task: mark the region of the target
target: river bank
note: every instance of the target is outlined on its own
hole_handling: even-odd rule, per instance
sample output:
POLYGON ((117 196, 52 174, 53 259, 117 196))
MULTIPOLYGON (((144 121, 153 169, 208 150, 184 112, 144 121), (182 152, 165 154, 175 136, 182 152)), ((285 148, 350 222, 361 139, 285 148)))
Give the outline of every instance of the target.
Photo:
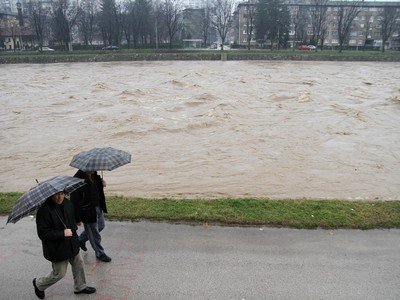
MULTIPOLYGON (((361 201, 294 199, 256 199, 252 198, 240 199, 213 199, 212 201, 205 199, 147 199, 110 195, 106 195, 108 212, 105 216, 109 219, 123 221, 133 221, 146 220, 199 225, 210 225, 215 224, 227 226, 255 226, 284 227, 302 229, 314 229, 318 228, 331 229, 352 229, 395 228, 400 228, 400 201, 361 201)), ((19 193, 0 193, 0 214, 9 214, 15 201, 23 194, 19 193)))
POLYGON ((400 51, 394 51, 382 53, 377 51, 344 51, 342 52, 325 50, 323 51, 294 51, 290 50, 273 51, 261 50, 257 51, 237 50, 215 51, 187 51, 183 50, 179 51, 133 50, 122 50, 120 51, 80 51, 66 52, 62 51, 38 53, 39 52, 18 52, 14 53, 6 52, 0 53, 0 64, 37 63, 87 62, 135 61, 195 61, 208 60, 212 61, 225 60, 231 61, 250 60, 272 60, 295 61, 363 61, 400 62, 400 51))

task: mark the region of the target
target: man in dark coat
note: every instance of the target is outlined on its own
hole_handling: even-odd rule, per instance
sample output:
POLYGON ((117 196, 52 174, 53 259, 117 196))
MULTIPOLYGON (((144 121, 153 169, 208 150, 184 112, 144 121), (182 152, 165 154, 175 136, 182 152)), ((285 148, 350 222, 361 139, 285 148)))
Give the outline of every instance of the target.
POLYGON ((37 231, 38 235, 42 242, 43 251, 44 257, 52 263, 52 271, 46 276, 32 279, 36 296, 42 300, 45 296, 45 289, 54 284, 65 276, 69 262, 71 264, 74 281, 74 294, 90 294, 96 292, 95 288, 87 286, 86 283, 83 260, 79 252, 79 244, 73 204, 69 200, 64 201, 65 196, 64 192, 60 192, 47 199, 43 205, 39 209, 36 216, 37 231))
POLYGON ((107 214, 107 210, 104 192, 105 181, 95 172, 91 171, 83 172, 85 171, 80 170, 73 176, 85 180, 86 184, 72 193, 71 198, 75 206, 76 220, 79 225, 81 221, 84 225, 84 230, 79 237, 80 246, 82 250, 87 251, 86 242, 89 240, 97 258, 98 259, 104 262, 110 262, 111 258, 106 254, 102 245, 100 232, 105 228, 105 222, 103 212, 107 214))

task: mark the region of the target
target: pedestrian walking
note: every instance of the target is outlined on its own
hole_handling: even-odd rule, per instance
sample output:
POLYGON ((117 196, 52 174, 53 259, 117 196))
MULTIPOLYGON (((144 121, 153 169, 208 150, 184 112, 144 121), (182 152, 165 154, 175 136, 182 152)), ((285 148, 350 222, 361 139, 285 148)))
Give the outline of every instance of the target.
POLYGON ((97 259, 104 262, 110 262, 111 258, 106 254, 101 242, 102 240, 100 233, 105 227, 105 222, 103 213, 107 213, 107 209, 104 192, 104 188, 106 185, 105 181, 98 175, 96 171, 85 171, 80 170, 73 176, 85 180, 86 184, 72 193, 71 198, 75 206, 76 220, 78 224, 82 222, 84 226, 84 230, 79 237, 79 241, 80 247, 83 251, 87 251, 86 242, 89 241, 94 251, 97 259))
POLYGON ((105 222, 103 213, 107 213, 107 209, 104 192, 105 182, 96 172, 106 170, 110 171, 131 162, 131 155, 127 152, 110 147, 105 148, 94 148, 90 150, 81 152, 75 155, 70 162, 70 166, 80 169, 73 177, 85 179, 86 185, 71 194, 71 199, 75 206, 78 222, 82 221, 84 225, 84 232, 79 236, 81 250, 87 251, 86 242, 89 240, 98 260, 105 262, 110 262, 111 258, 106 254, 101 243, 101 237, 100 232, 105 228, 105 222))
POLYGON ((86 283, 83 260, 79 252, 79 244, 75 217, 74 206, 69 200, 65 200, 65 195, 64 191, 60 191, 48 198, 38 209, 36 217, 37 233, 42 242, 43 252, 44 257, 52 263, 52 271, 46 276, 33 279, 34 290, 37 297, 41 299, 45 298, 45 290, 63 278, 67 271, 68 263, 71 264, 74 283, 74 294, 91 294, 96 292, 96 288, 87 286, 86 283))

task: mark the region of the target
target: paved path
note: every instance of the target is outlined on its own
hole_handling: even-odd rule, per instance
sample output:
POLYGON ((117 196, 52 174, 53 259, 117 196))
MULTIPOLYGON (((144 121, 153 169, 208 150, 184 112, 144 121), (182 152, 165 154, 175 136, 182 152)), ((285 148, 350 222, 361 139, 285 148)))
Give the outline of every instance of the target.
MULTIPOLYGON (((99 289, 95 295, 74 296, 71 272, 69 268, 66 278, 46 290, 46 299, 256 299, 400 299, 400 230, 299 230, 289 229, 175 225, 162 223, 140 222, 136 223, 122 222, 107 222, 103 236, 105 249, 114 260, 110 263, 97 262, 91 249, 83 255, 86 264, 87 282, 99 289)), ((11 224, 0 230, 0 299, 36 299, 31 282, 32 278, 48 273, 50 265, 42 256, 40 241, 37 237, 34 218, 26 218, 15 224, 11 224)), ((6 218, 0 216, 0 224, 5 224, 6 218)))

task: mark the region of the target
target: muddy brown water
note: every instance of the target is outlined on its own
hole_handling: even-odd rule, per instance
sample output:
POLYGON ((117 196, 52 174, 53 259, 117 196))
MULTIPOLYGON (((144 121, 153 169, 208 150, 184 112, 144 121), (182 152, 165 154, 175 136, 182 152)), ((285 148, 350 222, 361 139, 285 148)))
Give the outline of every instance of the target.
POLYGON ((400 199, 400 63, 354 62, 209 61, 191 62, 159 62, 74 63, 1 66, 0 157, 1 164, 0 191, 25 191, 39 181, 61 174, 73 175, 76 170, 68 165, 74 153, 95 147, 112 146, 132 153, 132 163, 110 172, 104 172, 107 193, 143 197, 209 198, 222 197, 235 197, 381 199, 400 199))

